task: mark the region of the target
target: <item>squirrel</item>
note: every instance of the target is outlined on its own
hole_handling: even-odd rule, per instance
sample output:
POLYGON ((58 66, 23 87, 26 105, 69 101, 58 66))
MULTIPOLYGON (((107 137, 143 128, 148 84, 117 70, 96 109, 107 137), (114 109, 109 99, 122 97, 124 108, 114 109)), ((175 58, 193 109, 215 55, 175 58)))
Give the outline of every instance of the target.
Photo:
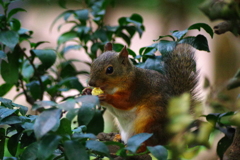
POLYGON ((98 95, 101 105, 111 112, 115 118, 119 129, 122 141, 126 144, 129 138, 136 134, 143 133, 153 133, 152 137, 145 141, 143 145, 144 146, 166 145, 170 137, 166 130, 168 120, 167 113, 167 107, 169 99, 172 97, 180 95, 185 92, 189 92, 194 100, 194 90, 198 81, 198 73, 195 69, 196 65, 195 60, 194 51, 190 45, 186 44, 181 44, 177 45, 173 52, 164 57, 164 74, 153 70, 139 68, 133 65, 130 59, 128 58, 129 54, 125 46, 120 53, 118 53, 112 50, 112 43, 107 43, 104 48, 104 53, 94 60, 91 66, 89 85, 93 87, 98 87, 103 90, 104 93, 98 95))

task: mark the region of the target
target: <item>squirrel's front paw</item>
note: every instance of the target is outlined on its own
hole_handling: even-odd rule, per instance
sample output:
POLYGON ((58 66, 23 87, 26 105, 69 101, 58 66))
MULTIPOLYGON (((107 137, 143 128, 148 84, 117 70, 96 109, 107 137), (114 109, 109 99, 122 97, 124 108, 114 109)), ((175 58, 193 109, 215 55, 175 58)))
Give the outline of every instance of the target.
POLYGON ((101 101, 105 101, 107 99, 107 95, 105 94, 102 94, 98 95, 99 100, 101 101))

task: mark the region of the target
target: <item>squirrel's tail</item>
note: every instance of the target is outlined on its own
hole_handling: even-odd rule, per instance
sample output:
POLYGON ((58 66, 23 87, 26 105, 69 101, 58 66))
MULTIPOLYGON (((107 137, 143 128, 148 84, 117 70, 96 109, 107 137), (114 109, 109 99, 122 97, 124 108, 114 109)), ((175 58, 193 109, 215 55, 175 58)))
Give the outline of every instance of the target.
POLYGON ((171 88, 169 91, 169 95, 172 96, 176 96, 180 95, 185 92, 189 92, 193 97, 196 94, 195 89, 197 85, 198 79, 198 72, 196 69, 195 54, 194 56, 195 51, 192 46, 191 46, 187 44, 180 44, 176 46, 175 50, 171 53, 164 57, 165 73, 168 83, 171 88))

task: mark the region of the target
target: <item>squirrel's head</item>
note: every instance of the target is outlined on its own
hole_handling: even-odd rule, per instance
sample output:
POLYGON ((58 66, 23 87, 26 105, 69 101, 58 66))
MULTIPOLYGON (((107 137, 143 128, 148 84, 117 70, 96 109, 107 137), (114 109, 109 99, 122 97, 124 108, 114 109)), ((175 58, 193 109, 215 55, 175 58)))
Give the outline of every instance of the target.
POLYGON ((112 50, 112 43, 107 43, 105 46, 104 53, 101 54, 97 59, 93 61, 91 68, 90 74, 89 85, 95 87, 99 87, 103 90, 105 91, 109 90, 109 91, 114 88, 120 86, 125 83, 128 77, 131 73, 134 66, 131 62, 128 57, 128 52, 126 48, 126 46, 122 49, 120 53, 118 53, 112 50))

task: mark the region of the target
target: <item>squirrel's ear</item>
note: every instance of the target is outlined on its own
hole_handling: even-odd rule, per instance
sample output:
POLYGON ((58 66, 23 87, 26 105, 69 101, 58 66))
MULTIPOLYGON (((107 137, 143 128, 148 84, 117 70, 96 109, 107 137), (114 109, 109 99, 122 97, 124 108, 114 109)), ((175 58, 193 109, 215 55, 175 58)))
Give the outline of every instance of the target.
POLYGON ((111 42, 107 42, 109 43, 105 44, 104 48, 104 52, 108 51, 112 51, 112 47, 113 49, 112 44, 111 42))
POLYGON ((119 54, 120 57, 123 57, 128 58, 129 53, 128 52, 126 46, 124 46, 124 47, 119 54))

